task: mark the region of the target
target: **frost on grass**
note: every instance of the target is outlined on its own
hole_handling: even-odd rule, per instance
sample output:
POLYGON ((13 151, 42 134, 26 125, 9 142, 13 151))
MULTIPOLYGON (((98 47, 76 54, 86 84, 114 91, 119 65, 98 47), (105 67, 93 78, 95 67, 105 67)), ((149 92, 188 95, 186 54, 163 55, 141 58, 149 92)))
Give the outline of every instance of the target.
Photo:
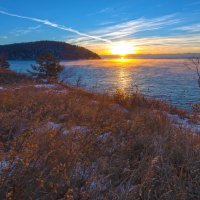
POLYGON ((185 118, 183 119, 179 117, 181 116, 175 115, 171 115, 173 114, 166 113, 167 116, 169 116, 167 117, 171 119, 173 123, 176 123, 174 124, 178 127, 192 130, 194 132, 200 133, 200 124, 194 124, 189 122, 189 119, 185 118))
POLYGON ((61 94, 68 94, 69 90, 65 88, 64 89, 61 85, 55 84, 36 84, 38 85, 34 85, 33 87, 39 89, 48 89, 48 92, 55 92, 61 94))
POLYGON ((167 112, 163 111, 155 110, 152 111, 156 114, 157 113, 163 114, 168 118, 171 120, 172 124, 179 128, 187 129, 191 130, 191 131, 196 133, 200 133, 200 123, 197 124, 191 123, 189 119, 187 118, 181 118, 179 115, 175 114, 171 114, 167 112))
POLYGON ((60 130, 60 132, 64 135, 66 135, 70 133, 77 133, 75 132, 82 133, 87 133, 91 131, 90 129, 84 126, 75 126, 68 129, 67 129, 63 126, 65 125, 61 123, 49 122, 48 121, 46 128, 49 130, 60 130))

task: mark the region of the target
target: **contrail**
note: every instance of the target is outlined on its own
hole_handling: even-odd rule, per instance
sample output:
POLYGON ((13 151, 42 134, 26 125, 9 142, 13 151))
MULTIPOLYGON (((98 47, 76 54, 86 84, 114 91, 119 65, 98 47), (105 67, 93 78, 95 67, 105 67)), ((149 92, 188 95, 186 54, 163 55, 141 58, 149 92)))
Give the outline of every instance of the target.
POLYGON ((6 15, 8 16, 15 17, 28 20, 33 21, 44 24, 45 25, 47 25, 58 29, 67 31, 73 33, 77 34, 78 35, 94 39, 100 41, 102 41, 108 43, 112 43, 112 41, 107 39, 102 38, 97 36, 90 35, 85 33, 83 33, 79 31, 66 26, 51 22, 52 21, 36 18, 32 17, 28 17, 15 14, 7 12, 0 10, 0 14, 6 15))

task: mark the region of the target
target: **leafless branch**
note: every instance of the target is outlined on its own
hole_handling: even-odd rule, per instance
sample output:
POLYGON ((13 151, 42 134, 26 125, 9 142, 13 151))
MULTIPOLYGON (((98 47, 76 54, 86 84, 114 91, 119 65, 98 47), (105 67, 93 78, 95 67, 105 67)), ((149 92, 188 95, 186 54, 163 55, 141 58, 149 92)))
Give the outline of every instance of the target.
POLYGON ((186 66, 190 69, 195 71, 198 77, 198 83, 200 88, 200 58, 192 58, 188 60, 191 62, 184 65, 186 66))

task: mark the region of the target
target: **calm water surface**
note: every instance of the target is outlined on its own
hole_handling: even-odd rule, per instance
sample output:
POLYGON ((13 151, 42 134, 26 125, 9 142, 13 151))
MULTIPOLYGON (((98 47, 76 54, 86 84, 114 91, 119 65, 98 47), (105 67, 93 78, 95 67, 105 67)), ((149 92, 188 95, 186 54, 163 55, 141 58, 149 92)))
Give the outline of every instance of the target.
MULTIPOLYGON (((179 107, 188 109, 191 108, 191 104, 200 102, 200 89, 197 83, 197 76, 194 70, 189 69, 185 64, 188 60, 174 59, 121 59, 117 60, 105 59, 100 60, 82 61, 73 61, 61 62, 65 67, 64 73, 62 73, 62 78, 65 77, 66 81, 72 84, 76 84, 76 82, 81 76, 80 80, 82 86, 90 90, 94 89, 101 92, 114 92, 118 87, 127 91, 134 91, 137 89, 146 96, 155 97, 169 102, 179 107)), ((32 61, 11 61, 11 68, 18 72, 26 72, 34 62, 32 61)))

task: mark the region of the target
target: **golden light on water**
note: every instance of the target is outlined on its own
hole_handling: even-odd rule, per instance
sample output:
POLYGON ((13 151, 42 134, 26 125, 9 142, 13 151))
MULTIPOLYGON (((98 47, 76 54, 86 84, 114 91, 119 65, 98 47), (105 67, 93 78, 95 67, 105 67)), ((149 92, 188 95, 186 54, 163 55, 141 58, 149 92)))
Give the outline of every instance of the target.
POLYGON ((111 53, 114 55, 119 55, 123 57, 124 56, 130 54, 135 54, 136 52, 136 47, 133 46, 133 45, 126 42, 120 42, 122 43, 115 44, 111 46, 111 53))
POLYGON ((130 74, 129 73, 129 69, 128 71, 126 67, 122 67, 120 68, 119 68, 117 77, 116 78, 116 82, 118 82, 118 88, 119 88, 125 91, 130 85, 129 84, 130 79, 129 78, 130 74))

